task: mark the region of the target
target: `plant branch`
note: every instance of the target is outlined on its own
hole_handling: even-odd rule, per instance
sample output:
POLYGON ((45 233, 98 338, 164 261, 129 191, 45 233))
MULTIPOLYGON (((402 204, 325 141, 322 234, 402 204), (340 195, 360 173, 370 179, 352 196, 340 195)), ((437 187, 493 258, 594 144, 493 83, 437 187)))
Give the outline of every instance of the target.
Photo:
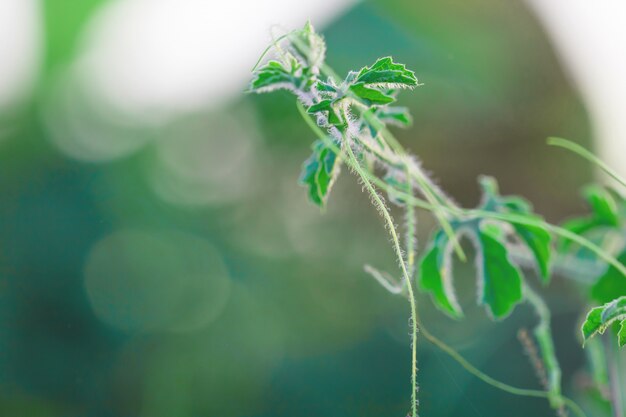
POLYGON ((614 170, 593 154, 583 147, 575 143, 565 139, 554 137, 547 138, 547 144, 563 148, 573 152, 593 163, 596 165, 624 187, 626 187, 626 180, 622 177, 614 170))
MULTIPOLYGON (((552 233, 574 242, 588 249, 605 262, 616 268, 626 279, 626 267, 614 257, 595 244, 583 237, 563 228, 541 220, 530 218, 526 216, 509 213, 503 213, 472 209, 455 208, 441 205, 435 206, 430 203, 405 192, 404 190, 393 186, 387 183, 368 171, 364 171, 364 175, 375 185, 379 188, 389 193, 393 193, 404 200, 409 204, 428 211, 434 212, 437 207, 449 213, 456 218, 461 219, 475 218, 479 217, 544 228, 548 230, 552 233)), ((297 104, 300 113, 307 124, 323 142, 339 155, 341 151, 317 125, 313 122, 300 103, 297 104)))
POLYGON ((361 167, 352 150, 350 142, 345 145, 348 159, 364 185, 377 208, 380 212, 387 224, 397 258, 398 258, 408 293, 411 312, 411 380, 412 388, 411 403, 412 417, 417 417, 417 405, 418 407, 417 392, 418 388, 417 381, 417 334, 418 330, 417 323, 417 307, 413 287, 402 252, 400 244, 394 223, 388 210, 361 167))
MULTIPOLYGON (((405 242, 407 254, 406 255, 406 260, 410 278, 413 279, 415 270, 416 244, 416 215, 414 206, 410 204, 406 204, 405 213, 405 219, 406 237, 405 242)), ((413 186, 411 177, 408 174, 408 168, 407 166, 406 192, 412 195, 413 191, 413 186)))
POLYGON ((529 285, 525 285, 524 288, 525 299, 534 309, 539 319, 539 322, 534 329, 534 335, 538 343, 543 361, 543 364, 547 373, 548 392, 550 404, 554 409, 558 409, 562 408, 563 404, 561 393, 561 370, 556 355, 552 336, 550 323, 551 317, 548 307, 543 300, 529 285))
MULTIPOLYGON (((265 92, 283 88, 297 95, 299 113, 320 139, 314 146, 312 155, 303 166, 302 183, 309 186, 309 198, 322 208, 338 172, 338 165, 342 160, 355 173, 381 215, 390 234, 395 254, 402 272, 403 285, 388 275, 366 266, 366 270, 392 293, 404 295, 409 299, 411 314, 411 417, 417 417, 417 345, 418 321, 417 302, 412 280, 415 266, 416 232, 415 208, 428 210, 437 220, 457 254, 460 259, 466 259, 454 229, 465 222, 473 224, 485 219, 541 228, 540 244, 548 245, 548 233, 560 236, 588 249, 626 276, 626 267, 599 246, 578 235, 534 217, 524 201, 501 212, 500 208, 483 205, 483 209, 474 210, 461 208, 439 188, 422 168, 418 160, 408 154, 400 143, 387 129, 385 120, 409 124, 411 117, 402 112, 385 113, 386 106, 395 100, 395 92, 402 88, 412 88, 419 85, 414 73, 388 57, 378 59, 373 65, 351 72, 342 80, 324 61, 326 46, 308 22, 303 30, 290 32, 274 41, 273 45, 284 62, 271 61, 257 72, 250 91, 265 92), (378 190, 385 191, 405 207, 406 256, 402 249, 396 226, 378 190), (376 165, 386 170, 384 179, 376 176, 376 165), (283 50, 280 43, 287 38, 291 43, 283 50), (316 121, 310 118, 303 106, 315 115, 316 121), (377 164, 362 165, 363 160, 377 164), (322 80, 320 73, 328 77, 322 80)), ((544 301, 527 286, 526 299, 535 309, 540 319, 535 332, 548 373, 546 391, 528 390, 514 387, 496 380, 476 369, 458 353, 424 329, 426 338, 454 358, 467 370, 487 383, 510 393, 549 399, 551 406, 560 410, 566 405, 580 417, 586 415, 573 401, 561 395, 561 373, 556 357, 550 329, 550 313, 544 301)), ((601 165, 592 154, 554 139, 551 144, 568 148, 601 165)), ((529 245, 541 265, 547 265, 547 256, 535 253, 545 248, 529 245)), ((434 275, 438 267, 431 265, 437 254, 435 247, 426 257, 434 275)), ((511 296, 511 302, 518 302, 521 295, 518 290, 518 298, 511 296)), ((448 250, 445 254, 448 260, 451 254, 448 250)))
MULTIPOLYGON (((454 349, 428 331, 426 327, 424 327, 423 323, 419 322, 421 333, 426 339, 444 352, 462 366, 464 369, 484 382, 496 388, 514 395, 549 399, 551 394, 545 391, 526 389, 515 387, 495 379, 481 371, 473 365, 454 349)), ((563 403, 573 411, 578 417, 587 417, 584 411, 574 401, 567 397, 561 396, 563 403)))
POLYGON ((602 338, 605 350, 605 357, 606 357, 609 380, 609 399, 611 406, 613 417, 623 417, 624 415, 621 395, 621 382, 620 377, 617 371, 618 367, 616 363, 616 357, 610 336, 610 334, 605 334, 602 338))

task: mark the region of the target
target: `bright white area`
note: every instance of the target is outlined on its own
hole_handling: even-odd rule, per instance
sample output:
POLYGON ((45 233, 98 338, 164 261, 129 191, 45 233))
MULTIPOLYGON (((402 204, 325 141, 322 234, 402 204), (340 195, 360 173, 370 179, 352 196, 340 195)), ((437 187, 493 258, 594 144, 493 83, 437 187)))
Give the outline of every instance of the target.
POLYGON ((24 99, 31 90, 38 74, 41 55, 42 40, 40 4, 37 0, 0 0, 0 109, 24 99))
POLYGON ((529 4, 534 8, 554 42, 566 69, 570 74, 577 85, 590 112, 595 133, 597 151, 602 159, 623 175, 626 175, 626 6, 626 2, 622 0, 528 0, 529 4))
POLYGON ((314 1, 286 0, 241 0, 219 1, 195 0, 117 0, 108 4, 96 15, 88 33, 80 61, 80 65, 94 94, 120 113, 133 119, 158 124, 172 117, 201 108, 219 107, 226 100, 242 93, 250 77, 250 70, 258 57, 271 40, 270 28, 274 27, 277 33, 301 27, 308 19, 321 26, 352 4, 356 0, 318 0, 314 1))

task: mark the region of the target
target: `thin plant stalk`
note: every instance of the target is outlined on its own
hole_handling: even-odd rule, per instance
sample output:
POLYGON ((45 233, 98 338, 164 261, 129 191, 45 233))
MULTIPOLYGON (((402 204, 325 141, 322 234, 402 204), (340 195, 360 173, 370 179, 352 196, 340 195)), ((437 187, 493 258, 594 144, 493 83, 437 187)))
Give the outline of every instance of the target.
POLYGON ((561 138, 551 137, 547 139, 547 144, 550 145, 563 148, 573 152, 593 163, 605 172, 624 187, 626 187, 626 180, 613 169, 592 153, 583 147, 571 141, 561 138))
MULTIPOLYGON (((298 98, 298 109, 304 119, 320 139, 324 147, 329 149, 355 173, 381 215, 390 234, 393 248, 402 272, 403 288, 388 275, 369 268, 373 276, 393 293, 404 295, 409 299, 411 314, 411 417, 417 417, 418 408, 417 391, 417 334, 419 325, 428 339, 455 359, 469 371, 491 385, 515 394, 547 398, 553 407, 560 408, 566 404, 577 416, 584 416, 584 412, 572 401, 562 396, 560 388, 561 376, 551 335, 549 310, 541 298, 528 287, 524 298, 534 307, 540 319, 535 332, 549 376, 547 391, 524 390, 496 381, 473 367, 457 352, 433 336, 419 324, 415 292, 412 281, 415 261, 415 209, 419 208, 432 212, 461 260, 466 260, 452 224, 467 222, 473 223, 486 219, 536 227, 584 246, 626 276, 626 267, 597 245, 574 233, 531 216, 498 211, 462 209, 433 182, 414 157, 409 156, 378 116, 387 117, 371 105, 390 103, 380 98, 394 99, 375 89, 387 84, 391 90, 406 87, 411 88, 419 85, 413 73, 400 64, 396 64, 389 58, 381 58, 371 67, 363 68, 360 73, 350 72, 343 82, 323 61, 324 45, 317 49, 318 55, 301 55, 309 61, 297 61, 280 43, 286 39, 306 54, 316 48, 305 49, 316 42, 310 38, 313 29, 308 23, 305 27, 306 44, 295 31, 276 39, 272 45, 285 62, 291 60, 290 75, 275 62, 268 64, 265 74, 254 81, 259 93, 269 80, 294 80, 300 64, 305 63, 305 75, 287 86, 298 98), (403 252, 395 223, 379 191, 384 191, 403 201, 405 208, 406 256, 403 252), (403 186, 378 177, 373 169, 362 165, 361 156, 372 159, 392 175, 404 177, 403 186), (388 74, 372 76, 368 71, 386 67, 395 71, 399 68, 404 72, 400 82, 388 74), (308 111, 316 115, 317 121, 313 121, 302 105, 308 106, 308 111), (316 76, 321 73, 328 77, 327 85, 316 76), (363 126, 368 126, 372 133, 360 133, 363 126), (380 83, 372 82, 373 79, 384 80, 380 83), (276 75, 280 69, 283 75, 276 75), (373 90, 365 85, 375 86, 373 90)), ((323 207, 328 188, 316 189, 319 184, 332 185, 319 179, 320 171, 315 171, 320 166, 327 170, 325 175, 332 172, 334 163, 321 159, 322 149, 316 146, 314 155, 307 162, 304 181, 310 181, 313 201, 323 207)), ((573 150, 589 159, 593 157, 579 150, 573 150)))
POLYGON ((550 323, 551 319, 550 311, 543 300, 529 285, 525 285, 524 290, 525 298, 535 311, 539 319, 539 322, 534 329, 534 335, 538 343, 543 361, 543 365, 547 373, 547 379, 549 397, 550 403, 553 408, 558 409, 563 405, 561 393, 561 370, 556 356, 550 323))
POLYGON ((418 403, 417 396, 418 387, 417 382, 417 309, 413 286, 404 258, 394 223, 392 218, 384 203, 363 171, 351 148, 350 143, 346 147, 346 153, 350 162, 352 167, 356 172, 384 219, 392 239, 393 246, 400 265, 408 293, 411 313, 411 384, 412 388, 411 401, 411 417, 417 417, 417 407, 418 403))
MULTIPOLYGON (((452 215, 458 218, 480 217, 488 219, 499 220, 526 225, 540 227, 544 228, 556 235, 572 241, 589 250, 601 259, 615 268, 626 278, 626 267, 613 256, 605 251, 600 247, 587 239, 566 229, 538 219, 534 219, 512 213, 501 213, 472 209, 468 209, 439 205, 440 209, 448 212, 452 215)), ((406 193, 403 189, 396 188, 388 184, 373 174, 368 171, 364 171, 364 175, 375 185, 379 188, 387 192, 393 193, 415 207, 430 211, 435 210, 435 206, 428 202, 406 193)), ((320 139, 335 152, 340 152, 339 148, 335 146, 325 133, 313 122, 300 103, 297 106, 300 113, 307 124, 320 139)))
MULTIPOLYGON (((543 398, 549 399, 551 394, 546 391, 518 388, 495 379, 481 371, 464 358, 460 353, 435 336, 420 322, 419 324, 421 333, 426 339, 445 353, 461 365, 464 369, 484 382, 498 389, 511 394, 521 396, 543 398)), ((561 396, 563 402, 573 413, 579 417, 587 417, 586 413, 574 401, 567 397, 561 396)))
POLYGON ((624 413, 622 399, 621 381, 616 362, 616 355, 614 350, 612 341, 610 338, 610 334, 606 334, 602 338, 605 350, 609 380, 609 399, 611 406, 613 417, 624 417, 624 413))

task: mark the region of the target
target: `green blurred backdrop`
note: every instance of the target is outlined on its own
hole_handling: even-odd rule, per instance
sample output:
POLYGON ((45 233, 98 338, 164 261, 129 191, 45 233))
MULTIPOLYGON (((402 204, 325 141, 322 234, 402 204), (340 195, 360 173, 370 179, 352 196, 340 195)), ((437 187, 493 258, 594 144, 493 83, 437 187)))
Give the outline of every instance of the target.
MULTIPOLYGON (((204 417, 403 417, 408 410, 409 384, 408 305, 386 293, 361 270, 365 262, 393 270, 394 260, 382 222, 352 177, 342 176, 323 215, 306 201, 306 192, 296 184, 299 170, 314 137, 301 120, 289 95, 239 96, 177 115, 158 125, 145 125, 89 105, 86 90, 73 84, 73 64, 92 16, 106 4, 101 0, 43 0, 43 59, 36 87, 27 100, 2 110, 0 131, 0 416, 204 417)), ((545 146, 545 137, 556 134, 589 145, 590 131, 585 109, 566 77, 536 19, 521 1, 502 2, 497 0, 439 1, 380 0, 358 3, 321 28, 329 46, 328 63, 341 73, 369 64, 379 56, 392 55, 415 71, 424 85, 400 97, 414 115, 414 128, 396 134, 453 197, 468 207, 478 202, 477 174, 497 176, 503 192, 525 194, 551 222, 584 209, 576 190, 591 178, 591 170, 576 158, 545 146)), ((422 313, 430 328, 488 374, 523 387, 539 387, 516 338, 517 329, 535 323, 530 311, 521 306, 504 323, 492 324, 481 310, 472 307, 475 290, 471 265, 458 265, 468 318, 457 324, 435 311, 427 297, 419 296, 422 313)), ((421 416, 552 416, 545 400, 514 397, 479 382, 422 339, 418 339, 421 416)), ((582 395, 576 381, 584 379, 583 354, 574 335, 581 303, 574 288, 557 278, 546 294, 554 313, 554 326, 568 394, 582 395)), ((419 219, 424 238, 433 223, 426 214, 419 219)), ((246 58, 251 67, 260 52, 246 58)), ((225 16, 235 26, 238 16, 225 16)))

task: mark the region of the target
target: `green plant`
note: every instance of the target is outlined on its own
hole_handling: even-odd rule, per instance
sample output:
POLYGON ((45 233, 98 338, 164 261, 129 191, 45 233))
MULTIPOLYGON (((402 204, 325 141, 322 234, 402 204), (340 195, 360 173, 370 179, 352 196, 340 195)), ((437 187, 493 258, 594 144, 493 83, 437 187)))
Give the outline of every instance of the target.
MULTIPOLYGON (((571 219, 565 223, 564 227, 571 231, 599 242, 605 250, 615 254, 622 264, 626 263, 626 244, 625 240, 626 220, 626 201, 619 192, 594 185, 586 188, 583 193, 586 200, 591 209, 590 215, 582 217, 571 219)), ((590 310, 581 329, 585 342, 597 334, 602 334, 614 323, 619 322, 618 341, 620 348, 626 344, 626 283, 620 271, 613 267, 609 267, 593 279, 589 294, 591 300, 605 304, 590 310)), ((564 147, 584 157, 598 166, 623 187, 626 188, 626 180, 592 154, 575 144, 560 138, 550 138, 548 144, 564 147)), ((560 246, 561 252, 571 252, 569 242, 565 241, 560 246)), ((578 252, 573 255, 579 258, 587 258, 588 254, 578 252)))
MULTIPOLYGON (((587 346, 595 383, 597 387, 605 387, 606 397, 610 401, 614 417, 624 415, 622 400, 623 391, 621 379, 617 372, 617 354, 614 347, 606 337, 603 341, 604 349, 594 337, 599 334, 603 334, 609 329, 615 329, 619 347, 626 345, 626 281, 621 271, 612 266, 600 265, 596 273, 586 274, 590 284, 583 289, 590 303, 600 303, 604 305, 592 308, 586 316, 581 328, 583 343, 587 346)), ((563 226, 569 230, 596 242, 608 253, 617 258, 622 264, 626 264, 626 200, 618 190, 593 185, 586 188, 583 193, 591 210, 589 215, 568 220, 563 226)), ((626 180, 594 155, 578 145, 560 138, 549 138, 547 143, 568 149, 595 164, 625 190, 626 180)), ((561 242, 558 249, 568 257, 580 260, 589 260, 589 254, 582 248, 573 247, 567 242, 561 242)))
MULTIPOLYGON (((250 92, 261 93, 284 89, 294 94, 302 117, 318 137, 312 147, 312 154, 303 164, 300 183, 306 187, 310 201, 321 207, 325 206, 342 164, 354 173, 385 222, 400 269, 401 280, 366 264, 365 270, 390 292, 408 298, 411 314, 411 417, 418 416, 417 345, 418 327, 425 337, 485 382, 514 394, 547 398, 552 408, 564 416, 566 406, 579 416, 585 415, 578 405, 561 394, 561 372, 555 352, 550 326, 550 311, 534 287, 524 276, 519 259, 536 267, 541 285, 549 285, 555 237, 559 239, 560 249, 565 252, 574 246, 611 266, 610 271, 623 279, 626 274, 625 266, 599 245, 584 236, 584 231, 571 225, 560 227, 548 223, 534 213, 530 202, 516 196, 500 196, 496 181, 488 176, 479 179, 484 197, 478 207, 470 210, 460 207, 436 185, 421 167, 417 158, 407 153, 389 130, 389 126, 407 127, 412 123, 407 108, 393 106, 400 90, 418 87, 419 83, 414 73, 388 56, 341 78, 324 62, 326 47, 323 39, 308 22, 304 28, 281 36, 264 53, 255 67, 250 92), (452 258, 455 254, 463 262, 467 258, 459 241, 466 237, 474 246, 479 294, 478 303, 484 305, 491 319, 502 320, 520 303, 527 302, 537 312, 538 322, 533 332, 534 338, 526 337, 525 341, 539 357, 534 360, 544 366, 546 385, 544 390, 525 390, 499 382, 479 371, 452 349, 429 332, 419 318, 415 292, 418 287, 430 295, 436 306, 446 314, 456 319, 464 317, 453 284, 452 258), (433 213, 438 223, 418 262, 416 238, 418 209, 433 213), (391 216, 386 200, 403 210, 403 226, 398 227, 391 216), (271 50, 276 58, 260 65, 271 50)), ((589 196, 596 217, 589 224, 616 222, 607 197, 598 191, 589 196)))

